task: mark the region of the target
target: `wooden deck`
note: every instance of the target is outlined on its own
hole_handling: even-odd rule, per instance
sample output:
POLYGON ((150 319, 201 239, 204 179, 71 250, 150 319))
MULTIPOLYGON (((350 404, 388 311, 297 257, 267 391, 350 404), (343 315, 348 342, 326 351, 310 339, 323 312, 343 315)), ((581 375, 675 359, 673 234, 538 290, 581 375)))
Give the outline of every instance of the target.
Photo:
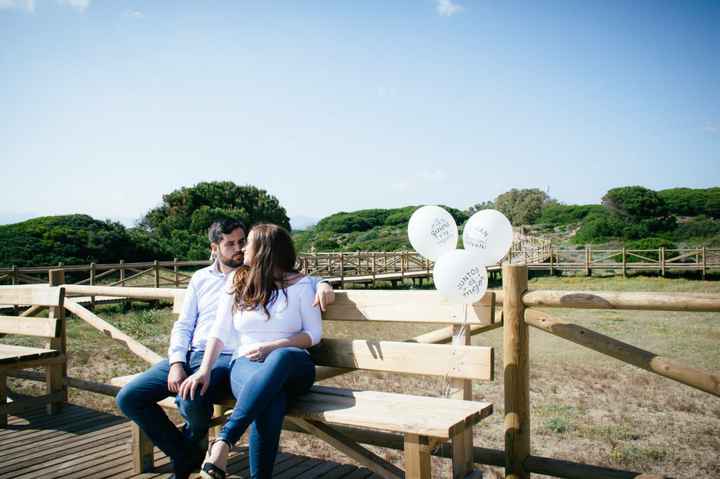
MULTIPOLYGON (((129 422, 123 417, 69 404, 58 415, 48 416, 43 408, 28 411, 17 416, 9 416, 7 427, 0 427, 0 479, 19 478, 73 478, 168 478, 171 473, 168 459, 159 450, 155 450, 156 472, 139 475, 134 475, 131 470, 129 422)), ((278 456, 273 477, 285 479, 315 478, 334 479, 354 479, 379 478, 368 469, 281 452, 278 456)), ((249 477, 247 451, 245 447, 241 447, 232 453, 229 468, 231 478, 249 477)))

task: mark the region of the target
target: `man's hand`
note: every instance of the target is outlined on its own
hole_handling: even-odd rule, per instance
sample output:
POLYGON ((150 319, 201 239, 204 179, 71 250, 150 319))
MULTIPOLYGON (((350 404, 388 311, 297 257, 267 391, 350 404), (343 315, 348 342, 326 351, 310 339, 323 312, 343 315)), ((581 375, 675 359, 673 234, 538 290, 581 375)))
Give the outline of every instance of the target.
POLYGON ((194 400, 197 388, 200 387, 199 395, 204 395, 209 387, 210 381, 210 371, 205 371, 200 369, 185 380, 180 387, 178 393, 181 398, 185 400, 189 398, 194 400))
POLYGON ((174 393, 178 393, 182 384, 187 377, 184 367, 183 363, 179 362, 174 362, 171 366, 169 371, 167 384, 168 390, 174 393))
POLYGON ((335 294, 333 288, 327 283, 319 283, 317 287, 316 295, 314 301, 313 306, 320 306, 321 311, 325 312, 328 305, 334 303, 335 299, 335 294))

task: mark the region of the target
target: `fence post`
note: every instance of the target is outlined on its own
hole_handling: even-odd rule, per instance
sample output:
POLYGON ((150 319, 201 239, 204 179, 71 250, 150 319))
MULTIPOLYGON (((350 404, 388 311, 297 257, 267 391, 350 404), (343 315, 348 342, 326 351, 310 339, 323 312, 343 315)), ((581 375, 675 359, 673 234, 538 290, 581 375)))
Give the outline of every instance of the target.
POLYGON ((180 285, 179 283, 178 264, 177 266, 178 259, 174 257, 173 264, 173 268, 175 279, 175 286, 177 289, 180 285))
POLYGON ((627 258, 626 249, 623 245, 622 252, 622 271, 623 277, 627 277, 627 258))
POLYGON ((372 282, 373 286, 375 286, 376 280, 376 252, 373 251, 371 254, 371 260, 372 278, 372 282))
POLYGON ((664 277, 666 272, 665 257, 665 247, 660 247, 659 250, 659 258, 660 264, 661 276, 664 277))
POLYGON ((344 289, 344 279, 345 275, 344 260, 344 252, 340 252, 340 276, 341 282, 340 280, 341 289, 344 289))
MULTIPOLYGON (((94 286, 95 284, 96 270, 96 265, 93 261, 90 264, 90 275, 89 282, 90 286, 94 286)), ((95 308, 95 296, 91 296, 90 299, 90 308, 93 312, 95 308)))
POLYGON ((549 249, 550 253, 550 275, 553 276, 554 274, 554 250, 552 246, 551 245, 549 249))
POLYGON ((404 281, 406 270, 407 251, 403 251, 402 250, 400 259, 401 273, 401 282, 405 282, 404 281))
POLYGON ((704 245, 702 248, 702 279, 704 280, 706 277, 707 264, 706 257, 706 248, 704 245))
POLYGON ((529 344, 528 327, 524 320, 524 306, 522 298, 527 289, 528 281, 528 265, 513 265, 505 264, 502 271, 503 291, 503 347, 505 414, 504 422, 505 438, 505 479, 525 479, 531 476, 524 468, 524 462, 530 454, 529 358, 529 344))
POLYGON ((120 284, 123 288, 125 285, 125 267, 124 260, 121 259, 119 262, 120 278, 120 284))
POLYGON ((153 266, 154 268, 154 278, 155 288, 159 288, 160 286, 160 275, 159 264, 158 260, 154 260, 153 266))
POLYGON ((11 278, 11 285, 13 285, 13 286, 17 284, 17 267, 16 265, 12 265, 11 278))
POLYGON ((591 246, 589 245, 585 245, 585 273, 586 277, 591 275, 591 270, 590 266, 591 260, 591 246))
MULTIPOLYGON (((68 399, 67 374, 67 359, 63 363, 47 367, 46 377, 47 389, 47 394, 51 394, 59 391, 63 392, 63 399, 58 402, 54 402, 47 405, 47 412, 52 415, 60 411, 68 399)), ((64 307, 49 307, 49 317, 57 319, 60 323, 60 336, 49 340, 48 345, 49 349, 59 350, 61 354, 66 355, 67 349, 65 311, 64 307)), ((65 275, 63 269, 52 269, 48 271, 49 282, 49 286, 57 286, 65 284, 65 275)))

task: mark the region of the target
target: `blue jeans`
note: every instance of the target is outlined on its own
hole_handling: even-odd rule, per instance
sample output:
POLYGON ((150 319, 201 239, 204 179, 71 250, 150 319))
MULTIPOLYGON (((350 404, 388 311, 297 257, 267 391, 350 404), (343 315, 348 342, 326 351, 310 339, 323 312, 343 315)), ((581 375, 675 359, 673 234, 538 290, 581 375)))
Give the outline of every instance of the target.
POLYGON ((289 401, 299 395, 308 391, 315 379, 315 368, 310 356, 304 349, 287 347, 275 350, 268 355, 264 362, 255 362, 243 357, 237 358, 232 362, 230 380, 232 391, 236 399, 236 404, 232 414, 217 437, 232 445, 236 443, 248 427, 252 425, 249 438, 250 460, 250 472, 252 478, 270 478, 277 453, 280 434, 289 401))
MULTIPOLYGON (((167 384, 170 367, 168 360, 162 360, 124 386, 117 395, 116 400, 118 408, 141 428, 154 444, 168 456, 173 462, 175 469, 186 469, 191 466, 190 461, 197 456, 197 449, 201 447, 207 434, 213 410, 213 402, 219 399, 230 397, 229 379, 231 355, 222 353, 212 368, 210 387, 204 396, 196 394, 195 399, 184 400, 168 389, 167 384), (171 396, 176 396, 175 401, 182 416, 186 421, 181 431, 174 425, 157 402, 171 396)), ((184 366, 186 374, 190 375, 198 369, 202 363, 203 351, 188 352, 187 361, 184 366)))

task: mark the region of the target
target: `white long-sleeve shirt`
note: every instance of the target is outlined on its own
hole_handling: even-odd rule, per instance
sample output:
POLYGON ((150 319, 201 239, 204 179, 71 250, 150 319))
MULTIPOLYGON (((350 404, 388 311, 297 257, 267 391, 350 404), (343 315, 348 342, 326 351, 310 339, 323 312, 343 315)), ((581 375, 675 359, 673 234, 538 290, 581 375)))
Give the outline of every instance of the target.
MULTIPOLYGON (((269 318, 262 307, 251 310, 234 310, 234 295, 221 293, 217 311, 217 318, 208 336, 220 339, 223 343, 226 350, 230 344, 235 346, 234 358, 242 356, 254 348, 257 344, 291 337, 301 332, 305 333, 310 337, 312 345, 318 344, 322 336, 322 320, 319 308, 313 306, 315 294, 315 282, 307 276, 285 289, 286 294, 279 290, 275 301, 268 305, 269 318)), ((228 281, 233 281, 231 276, 228 281)))
MULTIPOLYGON (((173 324, 168 352, 168 359, 171 364, 175 362, 185 362, 188 350, 205 350, 209 333, 217 315, 218 301, 231 273, 222 273, 216 260, 214 263, 195 272, 192 277, 187 288, 184 300, 182 312, 177 321, 173 324)), ((233 338, 228 338, 228 342, 223 341, 225 346, 222 353, 234 353, 237 349, 237 344, 233 342, 233 338)), ((310 277, 312 285, 313 295, 320 280, 316 278, 310 277)))

